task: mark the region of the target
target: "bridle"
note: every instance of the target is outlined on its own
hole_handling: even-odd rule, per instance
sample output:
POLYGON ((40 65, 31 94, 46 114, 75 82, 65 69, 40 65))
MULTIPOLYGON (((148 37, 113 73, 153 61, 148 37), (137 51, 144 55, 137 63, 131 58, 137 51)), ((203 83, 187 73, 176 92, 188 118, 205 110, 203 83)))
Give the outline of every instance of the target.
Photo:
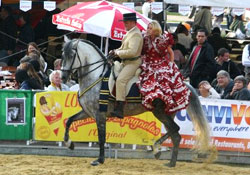
POLYGON ((94 71, 98 69, 99 67, 104 66, 103 69, 102 73, 100 74, 99 78, 103 77, 104 72, 107 64, 108 62, 104 55, 101 52, 94 44, 86 40, 82 40, 78 39, 76 45, 71 49, 75 51, 75 53, 69 69, 61 69, 61 71, 69 72, 71 75, 74 70, 78 70, 79 69, 88 67, 102 62, 103 63, 93 69, 83 74, 77 76, 83 77, 94 71), (87 43, 87 44, 91 44, 97 51, 100 54, 101 58, 101 59, 97 61, 90 64, 82 65, 82 62, 79 55, 78 50, 78 45, 80 41, 87 43), (73 68, 72 68, 76 58, 80 63, 79 67, 73 68))

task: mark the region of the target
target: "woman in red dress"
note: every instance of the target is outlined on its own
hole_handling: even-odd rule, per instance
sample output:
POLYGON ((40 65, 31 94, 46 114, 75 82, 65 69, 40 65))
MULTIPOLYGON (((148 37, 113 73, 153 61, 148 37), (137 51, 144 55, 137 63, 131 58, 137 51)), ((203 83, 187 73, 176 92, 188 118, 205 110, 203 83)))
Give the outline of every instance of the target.
POLYGON ((174 62, 174 56, 173 51, 170 46, 173 45, 173 38, 170 33, 166 33, 162 34, 161 28, 158 22, 153 20, 148 26, 146 35, 144 38, 144 44, 142 52, 142 58, 143 62, 141 66, 142 72, 139 78, 140 91, 144 98, 142 104, 149 110, 153 110, 154 106, 152 102, 156 99, 161 99, 165 104, 165 110, 166 114, 172 114, 182 109, 186 108, 189 102, 189 98, 191 93, 190 91, 183 82, 183 77, 180 72, 177 66, 174 62))

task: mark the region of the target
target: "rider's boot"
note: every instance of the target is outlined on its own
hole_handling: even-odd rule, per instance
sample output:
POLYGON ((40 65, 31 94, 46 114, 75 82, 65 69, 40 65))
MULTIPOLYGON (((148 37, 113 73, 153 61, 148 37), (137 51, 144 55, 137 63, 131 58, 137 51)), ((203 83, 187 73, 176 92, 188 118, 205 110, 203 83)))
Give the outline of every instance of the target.
POLYGON ((125 118, 124 117, 124 113, 123 109, 124 111, 124 106, 125 102, 123 101, 117 101, 116 104, 116 106, 113 112, 111 112, 111 116, 113 117, 117 117, 121 119, 125 118))

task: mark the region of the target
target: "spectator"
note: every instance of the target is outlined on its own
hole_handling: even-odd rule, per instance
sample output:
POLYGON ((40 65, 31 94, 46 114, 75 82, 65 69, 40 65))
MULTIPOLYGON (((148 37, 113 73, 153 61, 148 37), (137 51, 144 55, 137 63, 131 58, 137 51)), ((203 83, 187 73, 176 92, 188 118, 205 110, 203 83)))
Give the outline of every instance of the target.
POLYGON ((211 32, 212 26, 212 15, 210 11, 211 7, 203 6, 201 8, 195 16, 193 24, 193 31, 195 32, 199 29, 204 29, 208 32, 208 36, 211 32))
POLYGON ((242 55, 242 65, 246 67, 244 68, 245 78, 246 78, 248 83, 250 82, 250 60, 249 62, 250 58, 249 60, 250 56, 250 44, 248 44, 244 47, 242 55))
POLYGON ((178 43, 178 37, 175 33, 173 34, 174 44, 172 48, 174 53, 174 60, 179 69, 180 69, 184 66, 186 62, 186 58, 185 57, 188 53, 186 49, 182 44, 178 43))
POLYGON ((220 30, 221 26, 222 21, 223 23, 224 13, 221 14, 217 16, 216 14, 214 17, 213 23, 213 27, 218 27, 220 30))
POLYGON ((250 93, 248 89, 247 88, 247 83, 246 78, 242 75, 238 75, 240 76, 235 77, 234 81, 234 85, 231 92, 224 98, 228 99, 243 100, 250 100, 250 93))
POLYGON ((37 85, 36 82, 31 79, 28 74, 26 70, 22 69, 17 69, 16 74, 15 72, 15 77, 16 81, 18 84, 19 89, 27 90, 36 89, 40 89, 36 87, 38 86, 37 85))
POLYGON ((61 71, 57 70, 56 70, 52 72, 49 77, 51 84, 48 86, 47 90, 50 91, 68 91, 70 90, 68 86, 62 83, 61 76, 61 71))
MULTIPOLYGON (((16 51, 21 51, 26 49, 27 48, 27 44, 31 42, 34 42, 34 32, 32 28, 30 23, 29 14, 26 12, 22 12, 19 17, 20 29, 19 34, 17 40, 16 51)), ((18 65, 18 61, 25 55, 22 53, 21 54, 17 56, 20 57, 15 59, 17 60, 13 60, 13 65, 18 65)))
POLYGON ((145 0, 147 1, 143 3, 142 8, 142 14, 147 17, 150 18, 152 18, 152 16, 151 3, 155 1, 153 0, 145 0))
POLYGON ((190 30, 190 25, 188 23, 185 23, 185 25, 181 24, 178 25, 176 30, 175 33, 177 34, 178 38, 178 43, 183 45, 187 50, 190 50, 191 44, 193 41, 192 37, 191 36, 189 33, 188 27, 190 30), (187 26, 189 25, 189 27, 187 26))
POLYGON ((230 30, 234 31, 235 32, 238 30, 236 29, 240 29, 242 33, 245 33, 245 29, 243 21, 243 15, 238 15, 240 16, 234 15, 234 18, 230 26, 230 30))
POLYGON ((229 50, 230 51, 231 51, 231 47, 227 44, 226 39, 222 38, 221 36, 221 32, 219 28, 217 27, 215 27, 212 31, 211 37, 210 35, 208 38, 208 42, 210 43, 214 50, 214 55, 217 55, 219 49, 221 48, 225 48, 229 50))
MULTIPOLYGON (((40 69, 43 73, 44 72, 46 65, 47 64, 44 59, 41 53, 40 54, 40 50, 35 42, 32 42, 28 43, 28 44, 26 52, 26 56, 30 56, 30 57, 38 60, 40 64, 40 69), (38 57, 38 58, 35 56, 33 55, 37 55, 38 57)), ((21 62, 23 58, 19 61, 21 62)))
POLYGON ((227 7, 225 10, 225 14, 227 22, 227 29, 229 29, 231 24, 233 20, 232 12, 232 8, 227 7))
POLYGON ((54 62, 54 70, 61 70, 61 67, 62 59, 56 59, 54 62))
POLYGON ((220 50, 219 48, 218 55, 215 59, 217 63, 216 66, 217 72, 221 71, 219 70, 224 70, 228 72, 231 78, 233 79, 237 76, 242 74, 241 73, 239 69, 235 63, 229 58, 229 51, 225 48, 221 48, 220 50))
POLYGON ((40 70, 40 65, 39 61, 35 59, 31 59, 29 62, 34 68, 34 69, 42 81, 44 86, 46 86, 46 87, 50 85, 50 82, 48 76, 40 70))
POLYGON ((217 83, 217 84, 215 88, 216 91, 220 94, 221 98, 221 99, 225 99, 226 96, 231 93, 232 89, 234 85, 234 83, 232 79, 230 77, 229 73, 224 70, 222 70, 217 73, 217 79, 216 77, 217 83))
MULTIPOLYGON (((71 78, 66 84, 70 89, 71 91, 71 87, 72 87, 72 88, 74 92, 78 87, 79 90, 79 84, 78 86, 75 80, 75 75, 74 77, 75 74, 72 75, 74 76, 71 76, 71 78), (74 79, 73 81, 72 79, 73 77, 74 79), (73 87, 72 86, 76 86, 74 87, 73 87)), ((54 62, 54 70, 61 70, 62 59, 56 59, 54 62)))
POLYGON ((15 22, 15 20, 11 13, 12 13, 12 11, 10 7, 6 6, 2 6, 1 9, 0 15, 1 19, 0 32, 1 30, 0 39, 0 62, 4 62, 7 64, 9 63, 9 59, 11 58, 4 58, 5 57, 10 55, 14 52, 16 43, 15 39, 17 36, 17 26, 15 22), (4 59, 2 59, 3 57, 4 59))
POLYGON ((198 30, 196 38, 197 38, 197 43, 194 47, 192 52, 191 53, 188 61, 184 69, 184 70, 183 74, 185 78, 190 78, 190 83, 194 88, 198 88, 198 84, 203 80, 208 80, 206 81, 210 82, 214 79, 215 75, 215 68, 214 70, 216 63, 214 57, 214 52, 212 46, 206 41, 207 37, 207 33, 205 30, 201 29, 199 30, 198 30))
POLYGON ((199 86, 199 92, 201 96, 201 97, 205 98, 209 98, 220 99, 220 96, 215 89, 211 86, 209 82, 204 80, 205 81, 202 81, 200 82, 198 88, 199 86))
POLYGON ((26 70, 28 75, 33 82, 35 89, 44 89, 44 84, 42 80, 35 70, 32 64, 28 62, 25 62, 21 63, 18 67, 18 69, 21 69, 26 70))

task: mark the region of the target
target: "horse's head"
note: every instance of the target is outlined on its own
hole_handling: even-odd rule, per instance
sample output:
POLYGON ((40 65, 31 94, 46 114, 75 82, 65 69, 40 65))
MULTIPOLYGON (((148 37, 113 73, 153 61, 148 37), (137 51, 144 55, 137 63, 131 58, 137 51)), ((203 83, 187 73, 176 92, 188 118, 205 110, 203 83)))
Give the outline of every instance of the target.
POLYGON ((82 39, 82 40, 77 39, 71 40, 65 37, 65 43, 63 47, 62 58, 62 64, 61 68, 62 72, 62 79, 64 83, 69 79, 71 73, 75 71, 79 72, 78 73, 78 78, 81 77, 90 76, 92 75, 93 77, 98 75, 100 76, 103 74, 104 70, 104 66, 107 62, 105 57, 98 47, 91 42, 87 40, 82 39))
POLYGON ((62 77, 61 76, 63 83, 66 83, 68 80, 71 74, 72 73, 85 64, 84 62, 86 61, 82 60, 82 62, 79 57, 81 57, 78 55, 83 53, 79 53, 77 48, 78 46, 79 40, 71 40, 69 39, 65 36, 64 38, 65 42, 63 46, 62 59, 62 67, 61 65, 62 77))

